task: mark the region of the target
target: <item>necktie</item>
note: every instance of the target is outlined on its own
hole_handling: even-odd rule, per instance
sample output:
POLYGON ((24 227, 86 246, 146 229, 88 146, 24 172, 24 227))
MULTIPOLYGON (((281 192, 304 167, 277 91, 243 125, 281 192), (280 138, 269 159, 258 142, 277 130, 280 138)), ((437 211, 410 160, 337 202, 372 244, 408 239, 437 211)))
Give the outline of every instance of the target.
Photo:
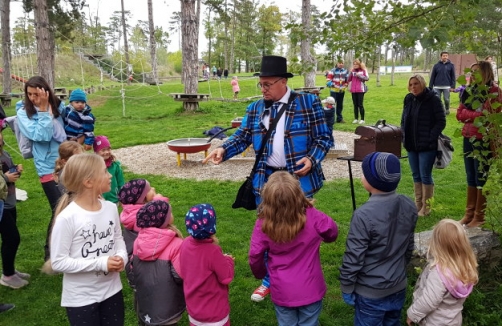
POLYGON ((275 102, 268 110, 267 108, 265 114, 269 114, 269 129, 272 124, 278 113, 279 107, 282 103, 278 102, 275 102), (271 111, 268 111, 269 110, 271 111))

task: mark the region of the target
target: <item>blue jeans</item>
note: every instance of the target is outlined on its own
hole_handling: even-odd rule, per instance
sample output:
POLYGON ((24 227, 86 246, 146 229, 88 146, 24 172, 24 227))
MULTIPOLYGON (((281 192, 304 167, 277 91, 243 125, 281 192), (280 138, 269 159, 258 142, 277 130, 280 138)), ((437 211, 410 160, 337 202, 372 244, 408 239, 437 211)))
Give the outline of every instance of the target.
POLYGON ((434 88, 434 90, 438 96, 440 98, 441 98, 441 94, 443 94, 444 106, 444 108, 446 112, 449 112, 450 102, 450 93, 449 89, 440 89, 434 88))
POLYGON ((434 184, 432 176, 432 170, 437 153, 436 149, 432 151, 418 152, 407 152, 408 156, 408 159, 412 173, 413 181, 416 183, 422 183, 426 185, 430 185, 434 184))
MULTIPOLYGON (((263 279, 262 280, 262 285, 268 288, 270 288, 270 276, 268 272, 267 273, 263 279)), ((268 251, 265 251, 264 256, 265 266, 266 264, 267 269, 268 269, 268 251)))
MULTIPOLYGON (((471 156, 470 156, 474 150, 480 151, 476 154, 478 155, 483 151, 488 149, 483 145, 482 140, 476 140, 475 144, 471 143, 469 138, 464 137, 463 142, 464 162, 467 180, 467 185, 473 187, 483 187, 486 182, 488 175, 489 169, 489 165, 485 163, 483 164, 477 159, 471 156)), ((491 151, 485 159, 491 158, 491 151)))
POLYGON ((335 99, 336 103, 336 122, 340 122, 343 121, 342 110, 343 112, 343 103, 345 92, 336 92, 330 91, 330 96, 331 96, 335 99))
POLYGON ((322 308, 322 300, 308 305, 297 307, 287 307, 279 306, 274 304, 276 315, 278 322, 278 326, 316 326, 319 324, 318 321, 322 308))
POLYGON ((355 307, 355 313, 354 326, 400 326, 401 311, 404 305, 405 297, 405 288, 403 290, 383 298, 375 299, 367 298, 356 294, 355 307))

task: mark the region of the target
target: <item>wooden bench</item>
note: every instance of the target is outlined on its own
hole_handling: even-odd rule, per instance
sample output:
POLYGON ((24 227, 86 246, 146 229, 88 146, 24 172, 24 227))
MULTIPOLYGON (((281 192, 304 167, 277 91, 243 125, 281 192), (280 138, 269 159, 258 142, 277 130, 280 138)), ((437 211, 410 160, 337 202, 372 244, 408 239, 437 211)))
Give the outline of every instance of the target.
POLYGON ((294 88, 294 91, 306 93, 310 93, 312 94, 319 95, 320 91, 321 91, 326 87, 322 86, 318 86, 314 87, 304 87, 294 88))
POLYGON ((335 146, 331 148, 330 149, 326 155, 326 158, 337 158, 342 156, 346 156, 349 154, 347 146, 345 143, 335 142, 335 146))
POLYGON ((175 93, 171 93, 170 96, 172 96, 175 101, 189 102, 193 102, 208 101, 210 96, 209 94, 193 94, 175 93))
POLYGON ((11 101, 12 97, 11 94, 0 94, 0 99, 2 107, 3 106, 10 107, 11 105, 11 101))
POLYGON ((61 100, 66 100, 68 96, 68 94, 67 89, 64 87, 55 87, 54 90, 55 95, 61 100))

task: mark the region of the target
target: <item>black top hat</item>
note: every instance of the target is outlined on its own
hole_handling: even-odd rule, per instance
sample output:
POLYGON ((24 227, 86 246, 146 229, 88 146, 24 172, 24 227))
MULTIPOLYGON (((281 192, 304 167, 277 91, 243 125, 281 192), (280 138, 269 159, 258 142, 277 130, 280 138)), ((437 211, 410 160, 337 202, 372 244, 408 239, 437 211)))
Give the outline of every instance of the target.
POLYGON ((262 56, 261 71, 258 77, 275 77, 292 78, 293 74, 287 72, 287 62, 286 58, 279 56, 262 56))

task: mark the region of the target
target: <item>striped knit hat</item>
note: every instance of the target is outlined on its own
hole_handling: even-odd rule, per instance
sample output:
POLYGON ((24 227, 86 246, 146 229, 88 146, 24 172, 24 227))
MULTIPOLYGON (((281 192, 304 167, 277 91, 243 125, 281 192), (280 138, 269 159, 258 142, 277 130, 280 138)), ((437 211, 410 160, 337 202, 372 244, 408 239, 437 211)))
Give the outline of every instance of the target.
POLYGON ((374 188, 381 191, 388 192, 394 191, 397 187, 401 177, 401 172, 399 159, 394 154, 381 152, 374 152, 369 154, 363 159, 362 168, 364 176, 369 184, 374 188))

